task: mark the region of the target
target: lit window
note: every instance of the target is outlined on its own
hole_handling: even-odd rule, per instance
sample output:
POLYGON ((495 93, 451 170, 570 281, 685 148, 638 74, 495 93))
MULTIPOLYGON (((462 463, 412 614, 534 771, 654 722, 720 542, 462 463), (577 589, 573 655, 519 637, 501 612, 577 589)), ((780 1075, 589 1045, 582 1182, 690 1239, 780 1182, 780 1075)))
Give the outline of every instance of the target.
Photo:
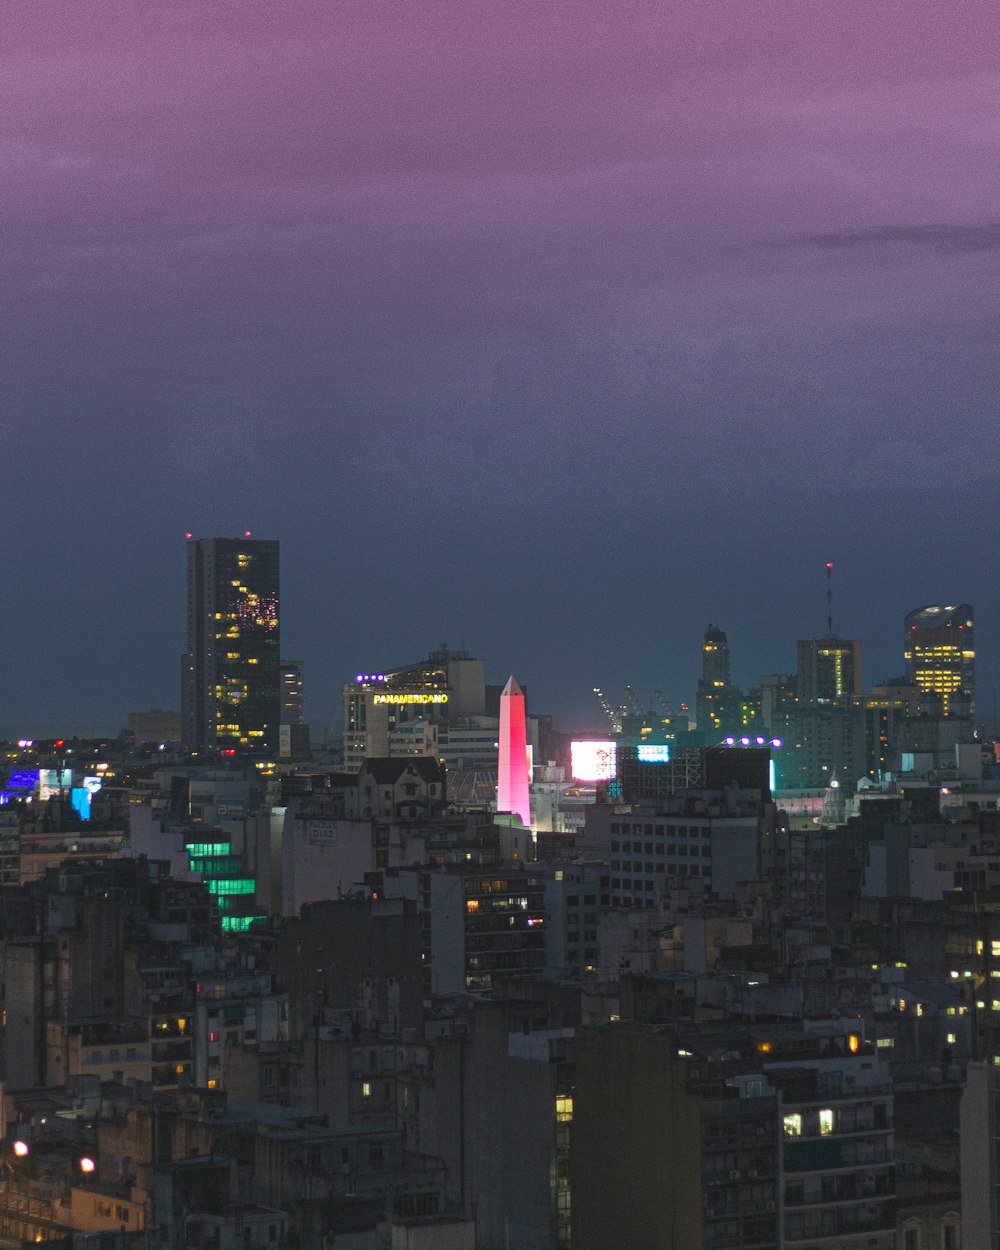
POLYGON ((784 1116, 783 1124, 785 1137, 798 1137, 802 1135, 802 1116, 798 1113, 792 1113, 784 1116))
POLYGON ((371 1098, 371 1083, 366 1081, 362 1083, 362 1097, 366 1099, 371 1098))
POLYGON ((831 1135, 834 1131, 834 1113, 832 1109, 821 1109, 819 1112, 819 1130, 821 1135, 831 1135))

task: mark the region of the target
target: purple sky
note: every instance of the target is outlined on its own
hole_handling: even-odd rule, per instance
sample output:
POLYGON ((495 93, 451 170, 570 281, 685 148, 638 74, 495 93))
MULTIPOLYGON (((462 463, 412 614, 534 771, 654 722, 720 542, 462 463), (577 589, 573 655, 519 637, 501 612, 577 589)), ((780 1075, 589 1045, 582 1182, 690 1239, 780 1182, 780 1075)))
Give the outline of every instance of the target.
POLYGON ((513 670, 540 708, 594 725, 593 684, 692 698, 700 635, 710 619, 728 630, 738 681, 794 665, 794 641, 824 628, 822 563, 836 561, 836 628, 865 641, 868 679, 898 670, 902 615, 920 602, 971 600, 978 611, 981 686, 994 686, 1000 600, 995 573, 1000 224, 1000 18, 993 3, 858 0, 596 3, 339 2, 89 3, 11 5, 0 18, 3 328, 0 340, 5 581, 0 732, 115 731, 131 708, 176 705, 183 632, 183 532, 276 536, 283 542, 284 652, 307 660, 309 719, 324 726, 347 674, 413 660, 441 641, 465 642, 500 680, 513 670))

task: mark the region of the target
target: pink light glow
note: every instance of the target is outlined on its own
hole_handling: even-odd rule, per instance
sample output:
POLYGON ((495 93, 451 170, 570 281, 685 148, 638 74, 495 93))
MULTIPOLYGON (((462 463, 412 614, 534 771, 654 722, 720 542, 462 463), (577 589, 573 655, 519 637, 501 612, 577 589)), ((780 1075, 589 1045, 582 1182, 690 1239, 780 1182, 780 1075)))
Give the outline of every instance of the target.
POLYGON ((525 827, 531 827, 531 815, 524 696, 512 675, 501 693, 498 767, 497 812, 519 815, 525 827))

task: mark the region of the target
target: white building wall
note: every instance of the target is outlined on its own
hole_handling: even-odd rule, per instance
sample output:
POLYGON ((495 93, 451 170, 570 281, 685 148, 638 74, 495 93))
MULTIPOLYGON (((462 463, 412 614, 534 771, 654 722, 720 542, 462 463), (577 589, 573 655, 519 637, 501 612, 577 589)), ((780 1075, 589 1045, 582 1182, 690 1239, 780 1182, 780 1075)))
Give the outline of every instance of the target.
POLYGON ((354 886, 362 885, 365 873, 375 870, 371 822, 297 816, 284 822, 282 834, 281 881, 281 915, 297 916, 304 904, 341 897, 354 886))

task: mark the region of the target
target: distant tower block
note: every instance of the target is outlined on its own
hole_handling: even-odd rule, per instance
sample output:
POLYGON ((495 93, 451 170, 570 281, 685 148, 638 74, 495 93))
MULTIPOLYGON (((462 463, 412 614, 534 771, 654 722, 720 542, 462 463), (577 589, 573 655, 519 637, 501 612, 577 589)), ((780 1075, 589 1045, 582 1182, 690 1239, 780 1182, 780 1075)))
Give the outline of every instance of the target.
POLYGON ((526 732, 525 703, 523 693, 512 675, 501 693, 498 766, 497 812, 518 815, 527 829, 531 827, 530 795, 526 732))

